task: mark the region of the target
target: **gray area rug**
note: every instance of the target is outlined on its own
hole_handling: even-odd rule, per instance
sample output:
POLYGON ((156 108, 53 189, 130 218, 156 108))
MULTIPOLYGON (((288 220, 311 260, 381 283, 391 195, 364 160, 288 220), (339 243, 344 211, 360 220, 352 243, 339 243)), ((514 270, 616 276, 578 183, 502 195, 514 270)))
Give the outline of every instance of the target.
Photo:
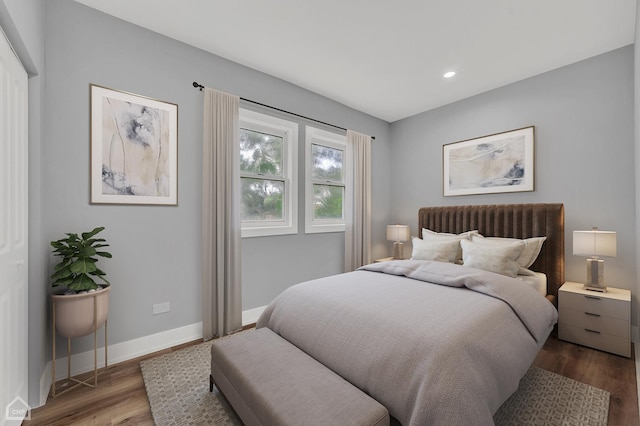
POLYGON ((609 392, 536 367, 531 367, 520 383, 518 390, 503 404, 494 417, 496 425, 513 425, 588 426, 607 425, 608 417, 610 396, 609 392))
MULTIPOLYGON (((210 355, 210 341, 144 361, 140 365, 154 420, 157 426, 174 425, 241 425, 241 422, 225 399, 215 387, 213 393, 209 393, 210 355)), ((536 367, 532 367, 521 381, 518 391, 507 400, 495 415, 494 419, 497 425, 577 425, 607 425, 610 393, 536 367)))

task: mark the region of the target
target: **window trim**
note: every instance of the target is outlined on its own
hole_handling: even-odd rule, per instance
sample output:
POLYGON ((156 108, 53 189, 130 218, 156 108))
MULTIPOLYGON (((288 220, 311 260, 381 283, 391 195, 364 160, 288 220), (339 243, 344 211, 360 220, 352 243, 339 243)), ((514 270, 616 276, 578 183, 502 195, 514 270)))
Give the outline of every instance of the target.
POLYGON ((348 156, 346 136, 324 130, 311 126, 305 126, 305 234, 337 232, 344 232, 346 225, 345 217, 346 213, 346 199, 348 192, 347 184, 348 180, 348 156), (327 184, 328 182, 319 180, 315 180, 311 178, 312 166, 312 145, 316 144, 343 151, 343 180, 342 185, 336 185, 333 183, 334 186, 343 186, 344 190, 343 201, 343 220, 313 220, 313 184, 327 184))
POLYGON ((241 222, 241 238, 268 236, 298 234, 298 127, 297 123, 247 109, 239 108, 239 127, 264 133, 272 134, 283 138, 283 178, 266 175, 258 177, 251 173, 246 174, 239 170, 240 178, 258 178, 266 180, 282 180, 284 184, 284 221, 261 221, 241 222))

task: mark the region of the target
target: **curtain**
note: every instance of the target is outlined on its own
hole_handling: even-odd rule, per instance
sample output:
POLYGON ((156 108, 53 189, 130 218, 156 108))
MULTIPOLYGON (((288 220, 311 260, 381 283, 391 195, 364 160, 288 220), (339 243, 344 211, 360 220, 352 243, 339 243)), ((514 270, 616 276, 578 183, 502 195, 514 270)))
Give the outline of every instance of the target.
POLYGON ((371 137, 347 129, 347 158, 350 163, 348 168, 349 172, 345 203, 345 217, 346 221, 345 234, 345 272, 350 272, 365 264, 371 263, 371 137))
POLYGON ((202 298, 203 338, 207 340, 217 336, 223 336, 242 327, 240 250, 241 232, 239 205, 240 184, 239 171, 239 98, 210 88, 204 88, 203 140, 203 183, 202 212, 202 298))

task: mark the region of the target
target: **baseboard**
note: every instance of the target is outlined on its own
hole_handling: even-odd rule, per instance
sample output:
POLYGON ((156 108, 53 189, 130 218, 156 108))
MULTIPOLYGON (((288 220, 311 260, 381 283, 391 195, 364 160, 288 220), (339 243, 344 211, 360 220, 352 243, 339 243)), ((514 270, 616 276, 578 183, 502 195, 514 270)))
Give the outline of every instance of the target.
MULTIPOLYGON (((203 338, 202 323, 197 323, 116 344, 108 345, 108 363, 111 365, 176 346, 203 338)), ((72 376, 92 371, 94 367, 94 355, 92 350, 71 356, 71 372, 72 376)), ((52 383, 52 362, 48 361, 40 379, 40 406, 45 406, 52 383)), ((243 311, 242 316, 242 326, 255 323, 266 306, 243 311)), ((56 358, 56 381, 67 377, 67 357, 56 358)), ((97 358, 98 368, 104 365, 104 346, 98 348, 97 358)), ((100 344, 100 335, 98 340, 100 344)))
MULTIPOLYGON (((202 338, 202 323, 194 324, 146 336, 117 344, 109 345, 108 350, 108 363, 111 365, 176 346, 202 338)), ((71 356, 71 377, 94 369, 94 354, 92 350, 71 356)), ((40 406, 45 405, 52 383, 52 362, 48 361, 40 379, 40 406)), ((67 357, 56 358, 56 381, 67 377, 67 357)), ((97 357, 98 368, 104 365, 104 346, 98 348, 97 357)))
MULTIPOLYGON (((202 322, 190 325, 181 327, 150 335, 117 344, 109 345, 107 354, 109 364, 114 364, 175 346, 202 338, 202 322)), ((71 363, 72 367, 71 376, 94 370, 94 354, 92 350, 87 352, 71 355, 71 363)), ((66 356, 56 360, 56 381, 67 377, 67 363, 66 356)), ((98 369, 104 365, 104 347, 98 347, 97 356, 98 369)))
POLYGON ((52 364, 49 360, 45 366, 40 379, 40 387, 39 400, 38 405, 31 407, 36 408, 45 405, 47 401, 48 395, 50 391, 52 383, 52 370, 52 364))
POLYGON ((267 306, 263 306, 243 311, 242 316, 242 324, 243 326, 251 324, 255 324, 260 316, 267 306))

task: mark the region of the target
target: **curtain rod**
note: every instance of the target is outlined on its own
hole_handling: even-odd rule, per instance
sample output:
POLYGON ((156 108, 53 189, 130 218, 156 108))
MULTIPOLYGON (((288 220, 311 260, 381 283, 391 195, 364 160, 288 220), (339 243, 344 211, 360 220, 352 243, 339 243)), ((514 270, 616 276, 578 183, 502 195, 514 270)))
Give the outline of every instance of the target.
MULTIPOLYGON (((346 132, 348 130, 340 126, 335 125, 322 121, 305 116, 285 110, 262 103, 241 97, 240 98, 241 100, 247 102, 274 110, 291 115, 311 121, 335 128, 342 130, 346 132)), ((202 92, 205 87, 194 81, 192 84, 194 88, 198 88, 202 92)), ((371 140, 375 140, 375 136, 371 136, 371 140)))

